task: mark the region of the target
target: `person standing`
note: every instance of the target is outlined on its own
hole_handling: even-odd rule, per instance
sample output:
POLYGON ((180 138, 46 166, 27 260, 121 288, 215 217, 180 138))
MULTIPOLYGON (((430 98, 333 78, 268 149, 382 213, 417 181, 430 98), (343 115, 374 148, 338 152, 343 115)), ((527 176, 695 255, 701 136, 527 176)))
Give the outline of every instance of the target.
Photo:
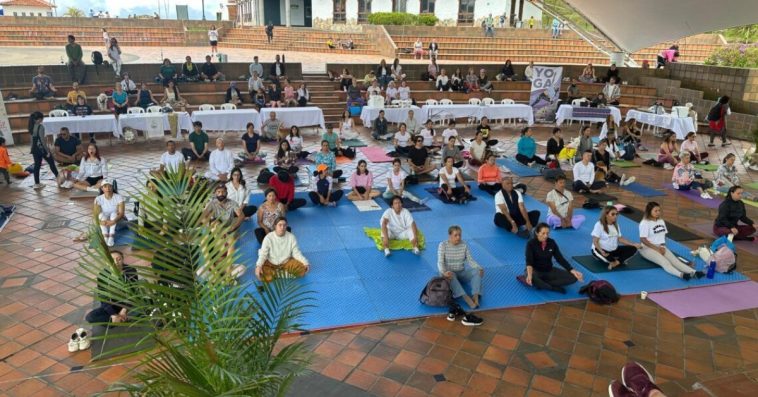
POLYGON ((72 81, 83 84, 86 76, 86 68, 82 59, 83 58, 83 54, 81 46, 75 42, 75 35, 68 35, 68 43, 65 48, 68 59, 67 67, 72 81))
POLYGON ((215 25, 212 25, 209 31, 208 32, 209 41, 211 48, 211 55, 218 54, 218 50, 217 48, 219 35, 218 34, 218 30, 215 25))
POLYGON ((728 141, 727 141, 726 116, 731 113, 729 105, 730 97, 725 95, 719 98, 715 106, 711 108, 706 118, 709 122, 710 136, 708 147, 715 147, 714 139, 717 134, 721 137, 722 147, 732 144, 728 141))
POLYGON ((45 187, 40 182, 40 171, 43 159, 47 162, 51 171, 55 176, 59 187, 63 179, 57 169, 51 151, 48 146, 45 134, 45 129, 42 123, 44 117, 41 112, 36 111, 30 115, 29 122, 29 126, 28 130, 31 135, 31 154, 33 155, 34 163, 33 174, 35 183, 33 188, 38 190, 45 187))
POLYGON ((107 54, 110 60, 116 76, 117 78, 121 77, 120 73, 122 64, 121 55, 121 51, 120 47, 116 38, 111 38, 108 48, 107 54))
POLYGON ((270 20, 267 26, 266 24, 265 31, 267 38, 268 44, 271 44, 273 40, 273 34, 274 26, 272 22, 270 20))
POLYGON ((106 28, 102 28, 102 35, 104 44, 107 50, 110 46, 111 40, 108 33, 106 28))

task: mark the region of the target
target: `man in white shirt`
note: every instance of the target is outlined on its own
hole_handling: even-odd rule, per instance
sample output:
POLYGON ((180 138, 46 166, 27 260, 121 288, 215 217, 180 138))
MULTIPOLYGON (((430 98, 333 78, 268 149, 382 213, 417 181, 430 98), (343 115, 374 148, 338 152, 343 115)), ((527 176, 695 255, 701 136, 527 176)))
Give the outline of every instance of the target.
POLYGON ((252 75, 248 81, 248 92, 250 93, 251 97, 254 96, 257 91, 264 88, 264 84, 262 79, 261 79, 259 74, 254 70, 252 75))
POLYGON ((582 155, 581 161, 576 163, 573 168, 573 177, 574 179, 572 187, 574 191, 582 194, 587 193, 600 193, 606 186, 605 181, 595 181, 595 167, 593 163, 591 163, 592 151, 585 151, 582 155))
POLYGON ((303 277, 309 270, 309 263, 300 250, 294 235, 287 231, 287 220, 283 217, 278 217, 274 223, 274 231, 267 234, 262 243, 256 264, 255 274, 258 279, 264 282, 269 282, 280 275, 295 277, 303 277))
POLYGON ((262 138, 265 140, 278 140, 280 137, 280 130, 282 127, 282 122, 275 117, 277 117, 276 112, 269 112, 269 119, 264 122, 262 126, 262 138))
POLYGON ((185 159, 182 153, 176 151, 176 145, 173 140, 169 140, 166 145, 168 150, 162 154, 160 160, 160 174, 167 171, 175 173, 179 170, 180 164, 184 163, 185 159))
POLYGON ((573 206, 572 208, 573 197, 571 193, 565 189, 566 177, 560 174, 556 179, 553 190, 548 193, 545 201, 548 206, 548 214, 546 219, 546 223, 553 228, 567 228, 572 227, 577 230, 585 220, 585 215, 573 215, 573 206))
POLYGON ((254 56, 253 61, 254 62, 249 65, 249 73, 251 77, 255 75, 256 72, 258 76, 260 76, 259 77, 263 75, 263 66, 257 61, 259 60, 258 56, 254 56))
POLYGON ((539 223, 540 211, 536 210, 528 211, 525 206, 522 193, 514 189, 512 177, 504 177, 501 182, 501 190, 495 194, 495 208, 496 212, 494 218, 495 225, 515 233, 519 233, 520 227, 524 226, 526 231, 529 232, 539 223))
POLYGON ((418 232, 417 227, 410 212, 402 207, 402 198, 398 196, 393 196, 391 208, 387 209, 381 217, 381 233, 385 256, 389 256, 390 252, 389 245, 391 240, 410 240, 413 247, 413 252, 418 255, 420 252, 418 246, 418 232))
POLYGON ((124 73, 123 75, 123 79, 121 82, 122 89, 126 92, 131 95, 136 94, 137 90, 137 89, 136 85, 134 81, 130 79, 130 77, 128 73, 124 73))
POLYGON ((408 132, 412 135, 414 135, 418 133, 420 127, 418 122, 415 117, 415 114, 413 110, 409 110, 408 112, 408 116, 404 123, 405 123, 408 132))
POLYGON ((229 179, 229 175, 234 166, 234 156, 231 150, 225 150, 225 144, 223 138, 217 138, 216 143, 216 147, 217 149, 211 152, 209 162, 209 169, 206 173, 206 178, 215 181, 225 182, 229 179))

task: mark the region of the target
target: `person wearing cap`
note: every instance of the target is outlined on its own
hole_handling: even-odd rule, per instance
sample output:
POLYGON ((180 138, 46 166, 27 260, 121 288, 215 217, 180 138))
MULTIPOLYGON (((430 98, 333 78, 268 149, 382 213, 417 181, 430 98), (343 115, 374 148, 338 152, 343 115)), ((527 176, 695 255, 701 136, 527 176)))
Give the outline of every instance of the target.
POLYGON ((314 205, 329 206, 336 206, 336 203, 343 197, 344 193, 341 189, 332 190, 333 184, 333 178, 327 174, 328 166, 321 164, 316 167, 316 177, 313 181, 309 192, 309 196, 314 205))
POLYGON ((107 246, 112 247, 115 245, 115 238, 116 226, 119 221, 124 218, 125 210, 125 206, 123 197, 113 191, 113 182, 109 179, 102 179, 101 184, 102 193, 94 199, 94 216, 98 220, 102 234, 107 246))
POLYGON ((216 138, 216 150, 212 151, 209 158, 209 169, 206 173, 205 177, 211 180, 225 182, 229 179, 229 175, 234 165, 234 156, 231 150, 226 150, 224 140, 221 138, 216 138))
POLYGON ((272 281, 279 276, 301 278, 309 271, 309 263, 299 248, 296 238, 288 229, 287 224, 287 219, 282 216, 275 218, 273 233, 268 233, 263 240, 261 248, 259 250, 255 273, 257 279, 267 283, 272 281))
POLYGON ((321 144, 321 150, 313 154, 313 160, 316 165, 325 165, 332 173, 332 178, 339 178, 343 174, 343 170, 336 170, 336 161, 335 154, 330 150, 328 141, 322 139, 321 144))
POLYGON ((269 178, 269 187, 275 191, 280 202, 286 206, 288 211, 291 211, 306 205, 306 200, 301 198, 295 198, 295 187, 294 180, 287 171, 281 171, 269 178))
POLYGON ((182 149, 182 153, 186 160, 202 160, 206 161, 209 159, 210 153, 208 148, 209 138, 207 134, 202 129, 202 122, 196 120, 193 124, 193 131, 188 136, 188 140, 190 143, 190 147, 182 149))
POLYGON ((418 255, 420 252, 418 242, 418 231, 417 226, 411 214, 407 209, 403 208, 401 196, 393 196, 391 203, 391 207, 386 210, 383 214, 380 221, 382 243, 385 256, 389 256, 390 252, 389 245, 391 240, 409 240, 413 247, 414 254, 418 255))

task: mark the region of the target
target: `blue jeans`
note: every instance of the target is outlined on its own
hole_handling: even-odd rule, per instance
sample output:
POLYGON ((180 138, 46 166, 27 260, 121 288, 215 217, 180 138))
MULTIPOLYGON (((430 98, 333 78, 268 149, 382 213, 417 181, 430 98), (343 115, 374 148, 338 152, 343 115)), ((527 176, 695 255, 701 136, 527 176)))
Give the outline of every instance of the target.
POLYGON ((466 294, 461 282, 467 282, 470 284, 472 292, 471 296, 481 295, 481 282, 482 278, 478 269, 473 268, 470 268, 455 272, 452 272, 453 276, 450 281, 450 284, 454 298, 460 297, 466 294))

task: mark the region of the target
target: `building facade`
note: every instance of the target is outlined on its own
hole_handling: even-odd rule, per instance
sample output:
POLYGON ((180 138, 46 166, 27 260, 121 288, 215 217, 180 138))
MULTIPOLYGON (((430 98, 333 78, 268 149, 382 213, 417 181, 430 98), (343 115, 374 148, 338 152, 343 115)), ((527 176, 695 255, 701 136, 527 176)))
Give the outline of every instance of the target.
POLYGON ((3 14, 9 16, 43 16, 50 17, 54 16, 54 5, 44 0, 10 0, 2 1, 0 0, 0 5, 3 9, 3 14))
POLYGON ((509 21, 510 15, 515 14, 516 19, 525 21, 533 16, 539 26, 543 12, 526 0, 280 0, 238 0, 238 24, 248 26, 264 25, 270 22, 275 25, 286 26, 324 27, 332 25, 352 25, 366 23, 370 14, 376 12, 407 12, 413 14, 434 14, 439 20, 439 24, 449 26, 471 26, 479 23, 491 13, 496 18, 504 14, 509 21))

